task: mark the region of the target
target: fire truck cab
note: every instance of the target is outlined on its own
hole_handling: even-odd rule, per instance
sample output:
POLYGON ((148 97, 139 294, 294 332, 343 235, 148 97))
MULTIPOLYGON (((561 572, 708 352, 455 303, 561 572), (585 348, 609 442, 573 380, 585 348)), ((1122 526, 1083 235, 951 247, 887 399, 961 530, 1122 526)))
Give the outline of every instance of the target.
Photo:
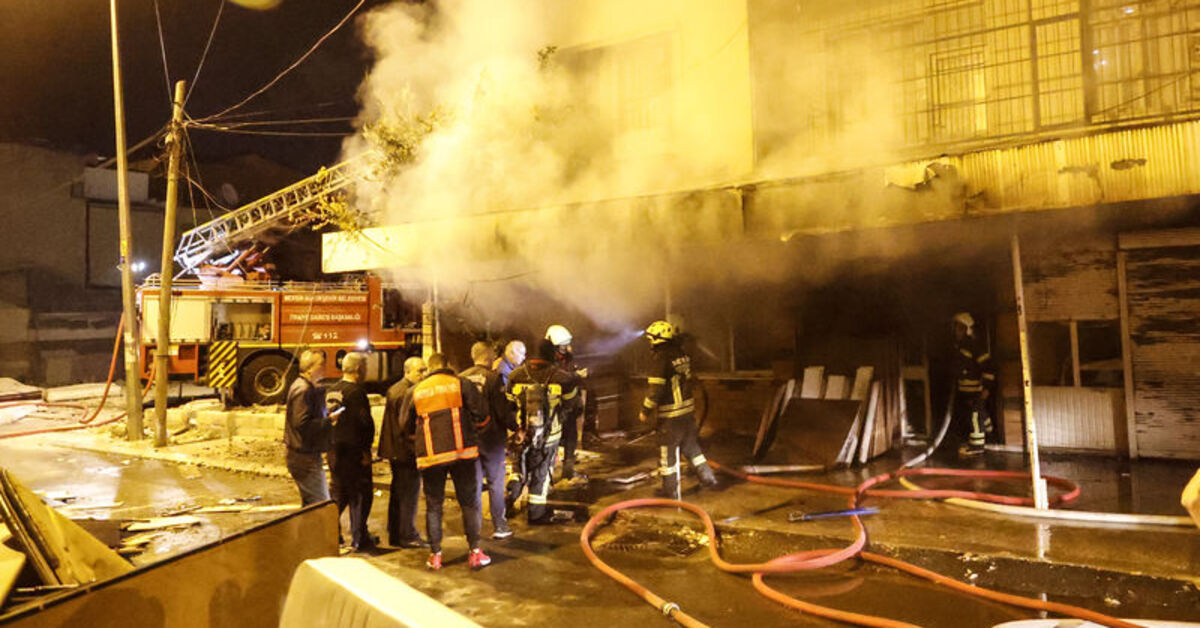
MULTIPOLYGON (((385 286, 379 277, 368 275, 346 282, 303 283, 297 282, 254 282, 235 277, 177 282, 172 286, 169 358, 169 377, 187 379, 218 389, 231 391, 238 402, 249 404, 280 403, 296 373, 296 357, 305 348, 323 349, 328 357, 327 377, 339 376, 342 356, 351 351, 366 351, 368 356, 368 380, 387 380, 400 371, 403 359, 420 346, 421 322, 420 296, 413 287, 385 286)), ((146 322, 157 320, 160 290, 157 281, 149 281, 138 289, 141 326, 143 377, 150 378, 157 341, 157 327, 146 322)))

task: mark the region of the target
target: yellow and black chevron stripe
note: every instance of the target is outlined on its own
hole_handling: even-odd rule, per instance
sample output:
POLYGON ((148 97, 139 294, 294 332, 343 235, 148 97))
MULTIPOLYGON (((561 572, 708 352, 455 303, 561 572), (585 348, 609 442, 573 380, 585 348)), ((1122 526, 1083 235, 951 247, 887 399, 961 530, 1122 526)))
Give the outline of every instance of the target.
POLYGON ((209 387, 217 389, 226 389, 231 388, 236 384, 237 372, 238 343, 233 341, 218 341, 211 344, 209 348, 206 382, 209 387))

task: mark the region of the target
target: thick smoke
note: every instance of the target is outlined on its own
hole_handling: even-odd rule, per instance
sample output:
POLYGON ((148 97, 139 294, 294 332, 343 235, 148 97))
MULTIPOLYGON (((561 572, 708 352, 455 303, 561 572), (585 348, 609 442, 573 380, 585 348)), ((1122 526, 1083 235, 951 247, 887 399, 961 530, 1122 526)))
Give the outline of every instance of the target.
MULTIPOLYGON (((710 137, 736 137, 750 121, 750 86, 703 85, 700 98, 669 94, 684 82, 704 83, 705 63, 749 61, 749 19, 742 8, 741 18, 679 5, 680 30, 711 32, 711 51, 694 66, 664 75, 663 95, 647 90, 676 121, 670 126, 668 159, 634 159, 621 149, 638 140, 611 107, 613 87, 599 69, 614 62, 595 48, 557 49, 563 20, 554 3, 529 0, 447 0, 417 4, 397 3, 375 10, 364 21, 361 32, 377 59, 361 90, 363 128, 381 120, 410 120, 436 113, 436 127, 420 144, 410 165, 356 187, 356 203, 377 213, 379 224, 420 223, 422 231, 420 263, 390 270, 400 279, 438 282, 444 302, 457 306, 456 315, 476 324, 507 326, 529 315, 524 305, 536 293, 583 317, 623 342, 628 330, 662 314, 673 299, 729 317, 714 304, 736 287, 792 287, 826 274, 814 259, 797 264, 795 250, 777 236, 749 244, 741 239, 748 232, 741 193, 730 185, 761 176, 785 176, 846 166, 844 156, 872 149, 871 161, 880 158, 881 130, 874 107, 850 123, 845 138, 775 136, 769 150, 760 152, 760 173, 755 174, 749 127, 745 131, 745 158, 731 154, 729 164, 713 164, 711 151, 690 150, 710 137), (741 89, 748 103, 741 115, 713 115, 710 99, 741 89), (806 148, 823 143, 818 154, 806 148)), ((824 82, 811 58, 806 70, 776 64, 783 85, 794 95, 824 82)), ((779 234, 795 222, 759 208, 758 225, 779 234)), ((367 132, 347 142, 348 156, 371 148, 367 132)), ((814 117, 824 105, 794 100, 786 105, 814 117)), ((779 305, 741 298, 740 306, 762 311, 779 305)), ((805 193, 797 202, 828 208, 827 200, 805 193)), ((712 2, 713 7, 739 6, 735 2, 712 2)))

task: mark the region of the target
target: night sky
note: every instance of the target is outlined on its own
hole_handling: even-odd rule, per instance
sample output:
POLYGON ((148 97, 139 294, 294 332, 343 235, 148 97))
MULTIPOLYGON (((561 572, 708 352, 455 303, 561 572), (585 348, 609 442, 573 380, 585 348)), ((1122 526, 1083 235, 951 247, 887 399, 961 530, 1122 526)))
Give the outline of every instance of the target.
MULTIPOLYGON (((109 157, 114 154, 114 133, 108 0, 1 0, 0 17, 0 141, 18 141, 109 157)), ((255 12, 227 2, 196 88, 185 109, 195 119, 218 112, 259 88, 302 54, 353 7, 358 0, 285 0, 274 10, 255 12)), ((239 110, 238 114, 273 110, 254 119, 279 120, 353 116, 357 111, 354 92, 369 68, 370 56, 357 39, 358 16, 387 0, 369 0, 354 19, 280 83, 239 110)), ((118 0, 129 145, 160 129, 171 114, 155 19, 154 0, 118 0)), ((204 162, 244 153, 257 153, 307 173, 337 158, 339 138, 246 136, 194 130, 190 132, 199 158, 204 162)), ((192 79, 221 0, 159 0, 171 80, 192 79)), ((316 125, 268 127, 277 130, 309 132, 348 132, 351 127, 345 122, 316 125)), ((150 156, 145 150, 134 159, 150 156)))

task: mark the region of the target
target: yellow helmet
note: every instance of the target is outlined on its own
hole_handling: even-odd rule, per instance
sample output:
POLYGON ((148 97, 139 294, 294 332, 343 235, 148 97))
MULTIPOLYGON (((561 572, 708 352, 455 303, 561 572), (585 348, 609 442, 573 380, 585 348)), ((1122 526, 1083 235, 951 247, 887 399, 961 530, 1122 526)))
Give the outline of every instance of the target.
POLYGON ((643 333, 650 341, 652 345, 658 345, 673 340, 676 336, 677 332, 677 328, 669 322, 663 320, 659 320, 650 324, 643 333))

